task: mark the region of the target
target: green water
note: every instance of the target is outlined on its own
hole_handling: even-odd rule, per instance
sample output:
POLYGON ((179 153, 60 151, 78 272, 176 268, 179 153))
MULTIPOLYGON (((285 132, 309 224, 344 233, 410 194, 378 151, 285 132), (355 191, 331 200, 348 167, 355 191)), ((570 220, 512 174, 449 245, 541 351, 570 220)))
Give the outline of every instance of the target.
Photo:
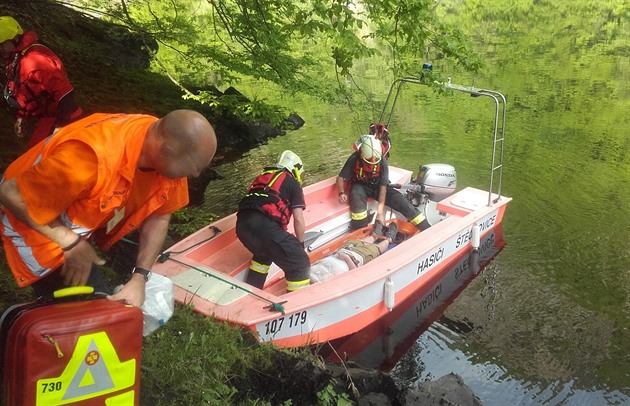
MULTIPOLYGON (((434 69, 453 77, 453 82, 501 91, 508 98, 503 193, 513 198, 503 222, 506 247, 487 270, 468 287, 401 360, 407 367, 392 370, 400 380, 410 382, 438 377, 452 371, 462 375, 485 405, 535 404, 605 405, 630 403, 630 41, 629 5, 627 1, 477 1, 443 2, 446 15, 472 37, 486 59, 486 67, 477 75, 465 74, 439 60, 433 60, 434 69), (464 331, 446 327, 459 324, 468 326, 464 331)), ((460 186, 487 187, 493 107, 485 100, 458 95, 441 97, 426 89, 419 92, 405 91, 390 124, 394 145, 390 163, 416 170, 420 164, 440 162, 455 166, 460 186)), ((285 148, 300 153, 306 165, 306 185, 336 175, 351 150, 351 144, 380 114, 380 110, 358 111, 293 98, 280 101, 293 107, 306 121, 304 128, 256 149, 240 161, 217 168, 227 179, 210 185, 207 207, 220 214, 231 213, 251 178, 285 148)), ((366 63, 360 77, 377 100, 385 101, 391 80, 376 64, 366 63)), ((253 93, 266 91, 253 87, 253 93)))

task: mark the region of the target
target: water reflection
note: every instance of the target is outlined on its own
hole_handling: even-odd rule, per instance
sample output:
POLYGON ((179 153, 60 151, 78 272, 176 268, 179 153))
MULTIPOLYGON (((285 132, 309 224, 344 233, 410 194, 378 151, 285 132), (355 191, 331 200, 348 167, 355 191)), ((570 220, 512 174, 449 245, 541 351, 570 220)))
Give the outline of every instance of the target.
MULTIPOLYGON (((462 291, 492 260, 504 247, 502 226, 500 225, 481 239, 480 249, 470 250, 452 259, 449 264, 435 282, 425 287, 416 295, 403 302, 385 317, 378 320, 364 329, 350 336, 332 342, 320 349, 319 353, 329 361, 352 360, 366 367, 387 371, 391 370, 403 356, 409 357, 410 351, 418 338, 444 311, 462 291)), ((414 376, 404 378, 407 387, 418 378, 417 373, 413 372, 414 376)), ((422 370, 421 364, 410 369, 414 371, 422 370)))
POLYGON ((395 380, 410 387, 415 382, 421 382, 436 379, 455 370, 481 400, 484 406, 529 405, 582 405, 586 406, 623 405, 630 405, 630 398, 622 392, 605 388, 582 388, 572 379, 565 381, 553 381, 545 386, 539 383, 518 379, 498 363, 488 362, 479 363, 470 348, 458 349, 453 344, 458 341, 465 340, 465 335, 455 329, 452 329, 441 319, 431 325, 414 344, 414 348, 405 355, 391 372, 395 380))

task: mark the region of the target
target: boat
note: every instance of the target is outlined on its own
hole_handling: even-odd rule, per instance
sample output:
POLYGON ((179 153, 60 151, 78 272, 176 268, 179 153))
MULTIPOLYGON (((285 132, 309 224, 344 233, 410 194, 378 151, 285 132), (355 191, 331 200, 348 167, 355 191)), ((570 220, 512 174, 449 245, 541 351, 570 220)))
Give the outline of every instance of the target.
MULTIPOLYGON (((279 347, 294 347, 312 345, 349 336, 386 316, 407 300, 420 295, 423 290, 435 282, 454 259, 471 249, 478 249, 481 240, 501 224, 507 205, 512 199, 501 194, 505 129, 506 99, 500 92, 453 84, 450 80, 440 85, 454 93, 464 93, 479 99, 490 99, 494 104, 494 129, 487 139, 491 150, 488 189, 480 189, 470 186, 457 190, 456 168, 442 163, 422 165, 414 180, 411 170, 390 166, 390 186, 397 188, 422 210, 432 226, 421 232, 390 209, 386 223, 396 222, 404 240, 363 266, 332 275, 295 292, 287 293, 283 270, 272 264, 263 290, 244 283, 251 257, 235 234, 236 212, 212 223, 180 241, 161 254, 152 271, 173 280, 175 301, 180 304, 192 306, 197 313, 249 329, 260 342, 271 343, 279 347)), ((351 231, 349 206, 339 202, 334 177, 304 187, 306 206, 304 216, 306 225, 305 246, 313 265, 331 255, 347 241, 369 235, 373 226, 351 231)), ((407 77, 395 80, 391 85, 380 122, 388 126, 402 86, 427 85, 424 77, 407 77), (392 107, 386 119, 387 105, 392 107)), ((377 203, 370 200, 367 209, 374 211, 377 203)))
POLYGON ((432 283, 425 284, 416 294, 398 305, 389 313, 358 332, 346 337, 331 341, 325 345, 318 344, 314 348, 319 355, 330 362, 341 362, 353 361, 366 368, 377 369, 384 372, 389 372, 409 350, 423 333, 429 329, 433 322, 441 319, 445 311, 459 296, 469 284, 489 267, 493 260, 505 247, 502 224, 500 224, 482 238, 478 249, 470 247, 465 252, 450 259, 448 264, 432 283))

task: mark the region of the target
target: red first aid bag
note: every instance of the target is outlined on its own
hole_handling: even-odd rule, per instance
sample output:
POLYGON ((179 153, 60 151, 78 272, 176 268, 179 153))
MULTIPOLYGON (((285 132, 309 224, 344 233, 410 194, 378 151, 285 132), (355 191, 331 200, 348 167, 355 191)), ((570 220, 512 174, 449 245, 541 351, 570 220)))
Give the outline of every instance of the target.
POLYGON ((141 309, 103 298, 83 295, 67 298, 44 300, 12 306, 4 312, 0 320, 0 349, 2 353, 2 404, 6 406, 31 405, 139 405, 139 399, 143 317, 141 309))

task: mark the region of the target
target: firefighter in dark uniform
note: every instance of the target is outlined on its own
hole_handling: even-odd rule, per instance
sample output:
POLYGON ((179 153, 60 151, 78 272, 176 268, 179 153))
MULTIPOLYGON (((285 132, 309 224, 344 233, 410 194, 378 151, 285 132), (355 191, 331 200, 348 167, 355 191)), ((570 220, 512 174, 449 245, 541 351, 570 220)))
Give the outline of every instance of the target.
POLYGON ((308 286, 310 282, 310 261, 303 247, 305 227, 303 212, 305 208, 305 199, 301 184, 301 176, 303 172, 303 162, 293 151, 286 150, 279 157, 276 166, 266 168, 251 184, 246 195, 239 202, 236 227, 236 233, 241 242, 253 255, 246 280, 250 284, 262 290, 272 261, 285 272, 288 292, 292 292, 308 286), (295 235, 286 231, 292 215, 295 235))
POLYGON ((414 206, 398 191, 392 188, 388 189, 389 179, 389 172, 387 160, 383 156, 383 150, 380 140, 373 135, 362 135, 357 145, 357 151, 348 158, 336 179, 336 183, 341 203, 350 203, 351 218, 350 229, 356 229, 366 227, 372 219, 368 216, 367 205, 368 198, 373 198, 377 200, 377 206, 375 228, 375 234, 382 234, 384 220, 384 209, 385 205, 399 212, 410 222, 421 230, 431 227, 420 210, 414 206), (345 184, 348 180, 350 184, 349 197, 345 191, 345 184))

